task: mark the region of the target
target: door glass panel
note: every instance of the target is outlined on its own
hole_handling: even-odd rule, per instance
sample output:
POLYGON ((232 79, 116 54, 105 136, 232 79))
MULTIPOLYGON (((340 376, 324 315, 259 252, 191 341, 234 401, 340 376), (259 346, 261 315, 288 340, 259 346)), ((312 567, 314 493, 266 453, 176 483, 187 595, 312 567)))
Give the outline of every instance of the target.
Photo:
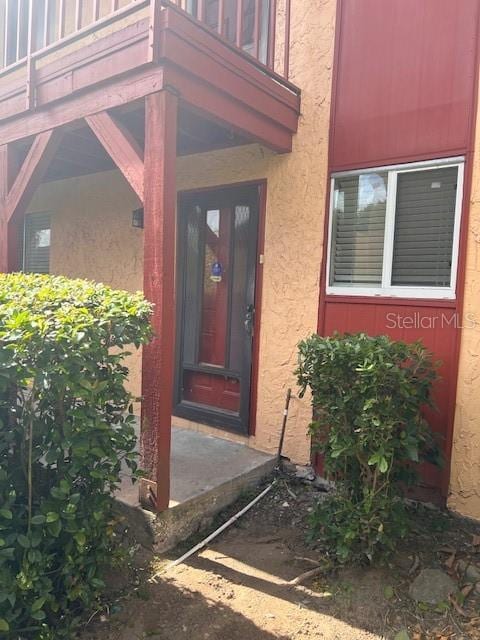
POLYGON ((183 356, 185 364, 193 364, 197 362, 198 319, 199 277, 198 265, 202 257, 200 238, 200 232, 203 214, 201 207, 197 205, 193 207, 188 211, 185 236, 182 240, 185 244, 185 273, 184 296, 183 306, 184 312, 184 317, 189 320, 185 324, 185 329, 183 335, 183 356))
POLYGON ((247 308, 247 283, 249 248, 249 236, 250 206, 236 206, 234 217, 234 266, 232 276, 231 334, 230 351, 230 361, 229 365, 232 370, 241 371, 243 352, 245 348, 245 323, 247 308))
POLYGON ((225 367, 227 363, 227 328, 229 297, 231 214, 229 209, 211 210, 206 211, 203 290, 202 295, 202 326, 200 338, 200 348, 199 359, 201 364, 225 367))

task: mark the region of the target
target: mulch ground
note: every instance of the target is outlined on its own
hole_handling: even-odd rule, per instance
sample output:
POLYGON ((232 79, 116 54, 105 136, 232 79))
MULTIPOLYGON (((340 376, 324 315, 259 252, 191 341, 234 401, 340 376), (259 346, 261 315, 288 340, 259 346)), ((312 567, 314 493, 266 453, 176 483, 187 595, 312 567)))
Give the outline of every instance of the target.
MULTIPOLYGON (((152 557, 149 566, 119 578, 118 584, 124 590, 111 596, 110 602, 93 614, 80 636, 81 640, 133 640, 145 638, 156 640, 285 640, 289 639, 356 640, 480 640, 480 584, 475 584, 476 570, 480 571, 480 526, 422 506, 415 509, 413 532, 386 566, 333 569, 320 542, 310 542, 308 538, 310 513, 323 494, 312 485, 288 475, 281 475, 273 490, 254 508, 206 549, 182 565, 161 573, 152 581, 152 575, 164 569, 169 560, 180 555, 208 533, 193 538, 169 555, 152 557), (454 580, 457 589, 451 597, 435 606, 415 603, 408 594, 411 583, 423 569, 441 570, 454 580), (316 574, 296 585, 291 582, 313 568, 316 574)), ((246 504, 254 496, 245 496, 212 524, 212 530, 246 504)))

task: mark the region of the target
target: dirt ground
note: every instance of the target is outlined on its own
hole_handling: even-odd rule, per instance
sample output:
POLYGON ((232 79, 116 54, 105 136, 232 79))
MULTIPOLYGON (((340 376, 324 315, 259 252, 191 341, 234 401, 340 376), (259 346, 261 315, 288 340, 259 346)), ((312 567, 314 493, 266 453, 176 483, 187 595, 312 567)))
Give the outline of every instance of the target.
MULTIPOLYGON (((155 640, 348 640, 443 640, 480 639, 480 582, 477 592, 464 576, 466 563, 480 564, 480 527, 425 508, 416 510, 414 532, 387 566, 372 568, 345 568, 334 571, 319 542, 308 543, 308 519, 314 504, 322 495, 317 489, 293 478, 285 476, 279 478, 275 487, 257 506, 207 548, 184 564, 164 572, 153 582, 152 574, 165 568, 168 561, 180 555, 205 535, 189 541, 167 557, 154 557, 149 567, 132 578, 124 593, 117 596, 103 609, 95 613, 80 636, 81 640, 134 640, 148 638, 155 640), (459 586, 454 598, 435 607, 415 604, 408 594, 410 583, 425 568, 440 569, 450 575, 459 586), (320 572, 299 585, 288 584, 297 576, 315 568, 320 572)), ((246 496, 212 525, 213 529, 244 505, 252 496, 246 496)))

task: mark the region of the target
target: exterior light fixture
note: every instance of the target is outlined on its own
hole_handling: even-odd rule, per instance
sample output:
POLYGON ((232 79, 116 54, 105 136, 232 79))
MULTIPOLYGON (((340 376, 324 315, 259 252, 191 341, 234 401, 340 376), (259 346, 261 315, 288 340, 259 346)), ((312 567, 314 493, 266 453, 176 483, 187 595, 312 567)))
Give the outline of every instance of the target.
POLYGON ((132 226, 135 228, 143 229, 144 227, 144 208, 140 208, 135 210, 132 213, 132 226))

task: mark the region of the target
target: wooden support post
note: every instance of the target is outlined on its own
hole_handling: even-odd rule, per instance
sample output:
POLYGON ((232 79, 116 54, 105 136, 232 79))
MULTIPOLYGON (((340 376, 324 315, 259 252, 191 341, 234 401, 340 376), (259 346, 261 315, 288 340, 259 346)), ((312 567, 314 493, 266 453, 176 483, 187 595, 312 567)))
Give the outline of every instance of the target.
POLYGON ((107 152, 115 163, 139 198, 142 203, 144 198, 144 165, 141 148, 130 133, 109 115, 108 111, 104 111, 100 113, 86 117, 85 120, 107 152))
POLYGON ((8 226, 6 202, 10 185, 10 172, 11 164, 9 150, 9 145, 2 145, 0 148, 0 272, 4 273, 8 272, 9 268, 8 235, 8 226))
POLYGON ((0 147, 0 272, 4 273, 17 271, 21 269, 21 265, 19 252, 20 244, 20 235, 23 228, 24 212, 18 209, 13 216, 9 215, 7 200, 14 180, 14 176, 20 171, 20 166, 12 145, 5 144, 0 147))
POLYGON ((143 351, 142 376, 142 443, 143 465, 156 485, 154 489, 156 510, 162 511, 168 508, 170 492, 170 470, 171 426, 174 376, 175 304, 174 281, 175 265, 176 157, 177 119, 177 97, 166 90, 146 96, 145 121, 144 188, 144 292, 147 299, 154 303, 153 326, 155 338, 143 351))

